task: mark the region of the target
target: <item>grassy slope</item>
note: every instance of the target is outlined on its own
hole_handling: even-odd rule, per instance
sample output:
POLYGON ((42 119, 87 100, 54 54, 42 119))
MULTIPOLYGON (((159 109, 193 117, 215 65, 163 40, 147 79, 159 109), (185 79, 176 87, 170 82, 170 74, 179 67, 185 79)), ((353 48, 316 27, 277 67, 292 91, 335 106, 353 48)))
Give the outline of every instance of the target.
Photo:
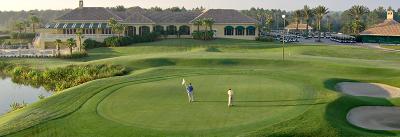
MULTIPOLYGON (((348 124, 345 119, 346 114, 349 109, 362 105, 400 105, 399 99, 391 100, 343 96, 333 91, 333 85, 338 82, 350 80, 380 82, 400 86, 399 68, 400 55, 396 53, 388 53, 365 49, 346 47, 314 46, 295 46, 287 49, 289 60, 284 63, 280 61, 281 55, 279 45, 271 43, 266 44, 252 41, 230 40, 219 40, 206 42, 191 40, 166 40, 152 43, 137 44, 130 47, 112 48, 102 48, 91 50, 91 57, 79 60, 40 59, 13 59, 8 61, 40 67, 56 67, 74 63, 102 63, 121 64, 134 69, 144 69, 135 72, 128 76, 98 80, 70 89, 65 92, 29 106, 25 109, 0 117, 0 135, 20 130, 23 130, 10 136, 18 136, 26 135, 31 136, 124 136, 135 135, 158 136, 162 135, 177 136, 207 135, 230 136, 236 135, 259 136, 271 135, 276 136, 300 135, 309 136, 343 136, 356 135, 360 136, 397 135, 392 132, 374 132, 361 129, 348 124), (296 83, 308 93, 312 93, 313 101, 305 102, 310 105, 303 106, 304 102, 295 102, 298 106, 292 108, 298 113, 278 113, 274 115, 290 116, 286 121, 278 120, 279 123, 266 120, 260 120, 261 125, 256 122, 245 126, 233 126, 229 128, 213 130, 207 129, 194 132, 186 131, 157 130, 128 125, 108 120, 103 117, 105 112, 111 115, 106 105, 125 96, 133 97, 137 95, 150 96, 151 92, 146 94, 132 93, 136 88, 135 84, 141 85, 163 80, 179 79, 183 76, 211 75, 265 75, 265 79, 278 79, 292 83, 296 83)), ((137 108, 138 102, 132 101, 119 100, 117 106, 135 113, 135 108, 127 108, 130 103, 135 103, 137 108)), ((287 96, 293 99, 300 99, 311 96, 287 96)), ((272 96, 267 100, 276 100, 282 98, 272 96)), ((148 100, 139 100, 139 103, 149 103, 148 100)), ((117 118, 127 118, 121 114, 117 114, 117 118)), ((219 122, 209 121, 215 127, 219 122)), ((280 88, 279 84, 275 84, 271 87, 280 88)), ((138 119, 128 117, 131 122, 138 119)), ((143 90, 149 87, 142 86, 143 90)), ((137 117, 146 117, 144 114, 137 117)), ((194 111, 187 114, 198 113, 194 111)), ((219 109, 217 106, 212 109, 219 109)))

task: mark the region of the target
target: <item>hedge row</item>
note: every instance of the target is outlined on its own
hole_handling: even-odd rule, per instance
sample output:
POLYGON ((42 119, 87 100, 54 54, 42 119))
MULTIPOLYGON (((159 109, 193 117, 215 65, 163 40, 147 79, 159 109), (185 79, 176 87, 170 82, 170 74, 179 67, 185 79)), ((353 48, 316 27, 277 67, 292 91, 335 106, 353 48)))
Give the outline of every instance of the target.
POLYGON ((35 38, 36 34, 34 33, 11 33, 11 38, 14 39, 31 39, 35 38))
POLYGON ((13 81, 20 83, 27 84, 37 87, 43 86, 46 89, 52 91, 61 91, 68 88, 73 87, 92 80, 109 77, 123 75, 127 73, 126 68, 122 66, 118 65, 72 65, 65 67, 56 68, 41 70, 31 68, 26 66, 22 66, 4 62, 0 62, 0 71, 12 77, 13 81))
POLYGON ((83 44, 83 46, 86 48, 84 49, 89 49, 101 47, 114 47, 125 46, 130 45, 135 43, 150 42, 155 41, 159 39, 160 35, 159 33, 149 33, 141 36, 123 37, 110 37, 105 39, 104 42, 98 42, 94 40, 90 39, 85 40, 83 44))

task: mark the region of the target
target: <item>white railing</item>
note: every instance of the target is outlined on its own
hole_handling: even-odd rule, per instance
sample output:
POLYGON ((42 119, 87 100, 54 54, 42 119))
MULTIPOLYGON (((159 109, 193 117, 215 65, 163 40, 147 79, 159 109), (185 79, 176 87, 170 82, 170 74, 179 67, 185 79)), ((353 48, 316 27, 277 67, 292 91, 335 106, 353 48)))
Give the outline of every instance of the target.
MULTIPOLYGON (((41 34, 40 37, 41 39, 46 41, 50 40, 53 41, 57 39, 65 40, 71 38, 72 38, 76 39, 77 35, 75 34, 41 34)), ((104 39, 109 37, 116 36, 112 34, 82 34, 83 38, 86 39, 96 39, 94 40, 100 39, 104 39)))
POLYGON ((0 49, 0 57, 54 57, 56 55, 56 51, 53 49, 42 50, 34 49, 0 49))

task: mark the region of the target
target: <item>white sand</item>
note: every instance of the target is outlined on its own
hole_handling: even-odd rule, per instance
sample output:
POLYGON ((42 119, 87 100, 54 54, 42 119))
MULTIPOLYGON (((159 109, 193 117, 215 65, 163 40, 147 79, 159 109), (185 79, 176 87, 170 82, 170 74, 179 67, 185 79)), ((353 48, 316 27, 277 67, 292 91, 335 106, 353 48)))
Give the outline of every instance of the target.
POLYGON ((363 96, 374 97, 389 98, 393 98, 400 97, 400 88, 395 87, 383 84, 375 83, 367 83, 349 82, 343 82, 337 84, 337 89, 346 94, 352 95, 355 96, 363 96))
POLYGON ((400 108, 398 107, 392 107, 372 106, 361 106, 363 107, 358 107, 353 109, 349 112, 347 116, 347 120, 352 124, 359 127, 371 130, 400 130, 400 108))

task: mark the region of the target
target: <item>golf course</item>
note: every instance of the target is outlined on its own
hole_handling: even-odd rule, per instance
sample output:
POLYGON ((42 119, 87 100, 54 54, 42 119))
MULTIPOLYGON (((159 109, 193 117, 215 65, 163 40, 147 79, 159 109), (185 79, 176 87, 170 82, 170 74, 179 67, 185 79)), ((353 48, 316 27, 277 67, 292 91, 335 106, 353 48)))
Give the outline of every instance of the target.
MULTIPOLYGON (((22 136, 39 137, 59 136, 66 137, 85 137, 172 136, 176 137, 187 136, 211 136, 219 137, 248 136, 321 136, 325 137, 344 136, 400 136, 400 131, 392 130, 373 130, 354 125, 347 120, 348 114, 354 108, 368 106, 400 107, 400 98, 395 97, 389 98, 358 96, 343 93, 337 89, 337 84, 345 82, 379 83, 400 88, 400 52, 386 52, 381 50, 355 46, 285 44, 285 60, 282 59, 282 43, 243 40, 219 39, 207 41, 188 39, 166 39, 147 43, 139 43, 122 47, 102 47, 88 50, 88 57, 78 59, 34 58, 2 58, 0 61, 27 66, 38 69, 65 67, 69 65, 122 65, 130 71, 125 75, 94 80, 65 90, 18 110, 0 116, 0 136, 18 137, 22 136), (195 102, 189 103, 185 88, 182 84, 182 79, 193 84, 195 102), (235 91, 234 106, 228 108, 228 88, 235 91)), ((395 123, 391 129, 399 129, 400 125, 395 123)))

